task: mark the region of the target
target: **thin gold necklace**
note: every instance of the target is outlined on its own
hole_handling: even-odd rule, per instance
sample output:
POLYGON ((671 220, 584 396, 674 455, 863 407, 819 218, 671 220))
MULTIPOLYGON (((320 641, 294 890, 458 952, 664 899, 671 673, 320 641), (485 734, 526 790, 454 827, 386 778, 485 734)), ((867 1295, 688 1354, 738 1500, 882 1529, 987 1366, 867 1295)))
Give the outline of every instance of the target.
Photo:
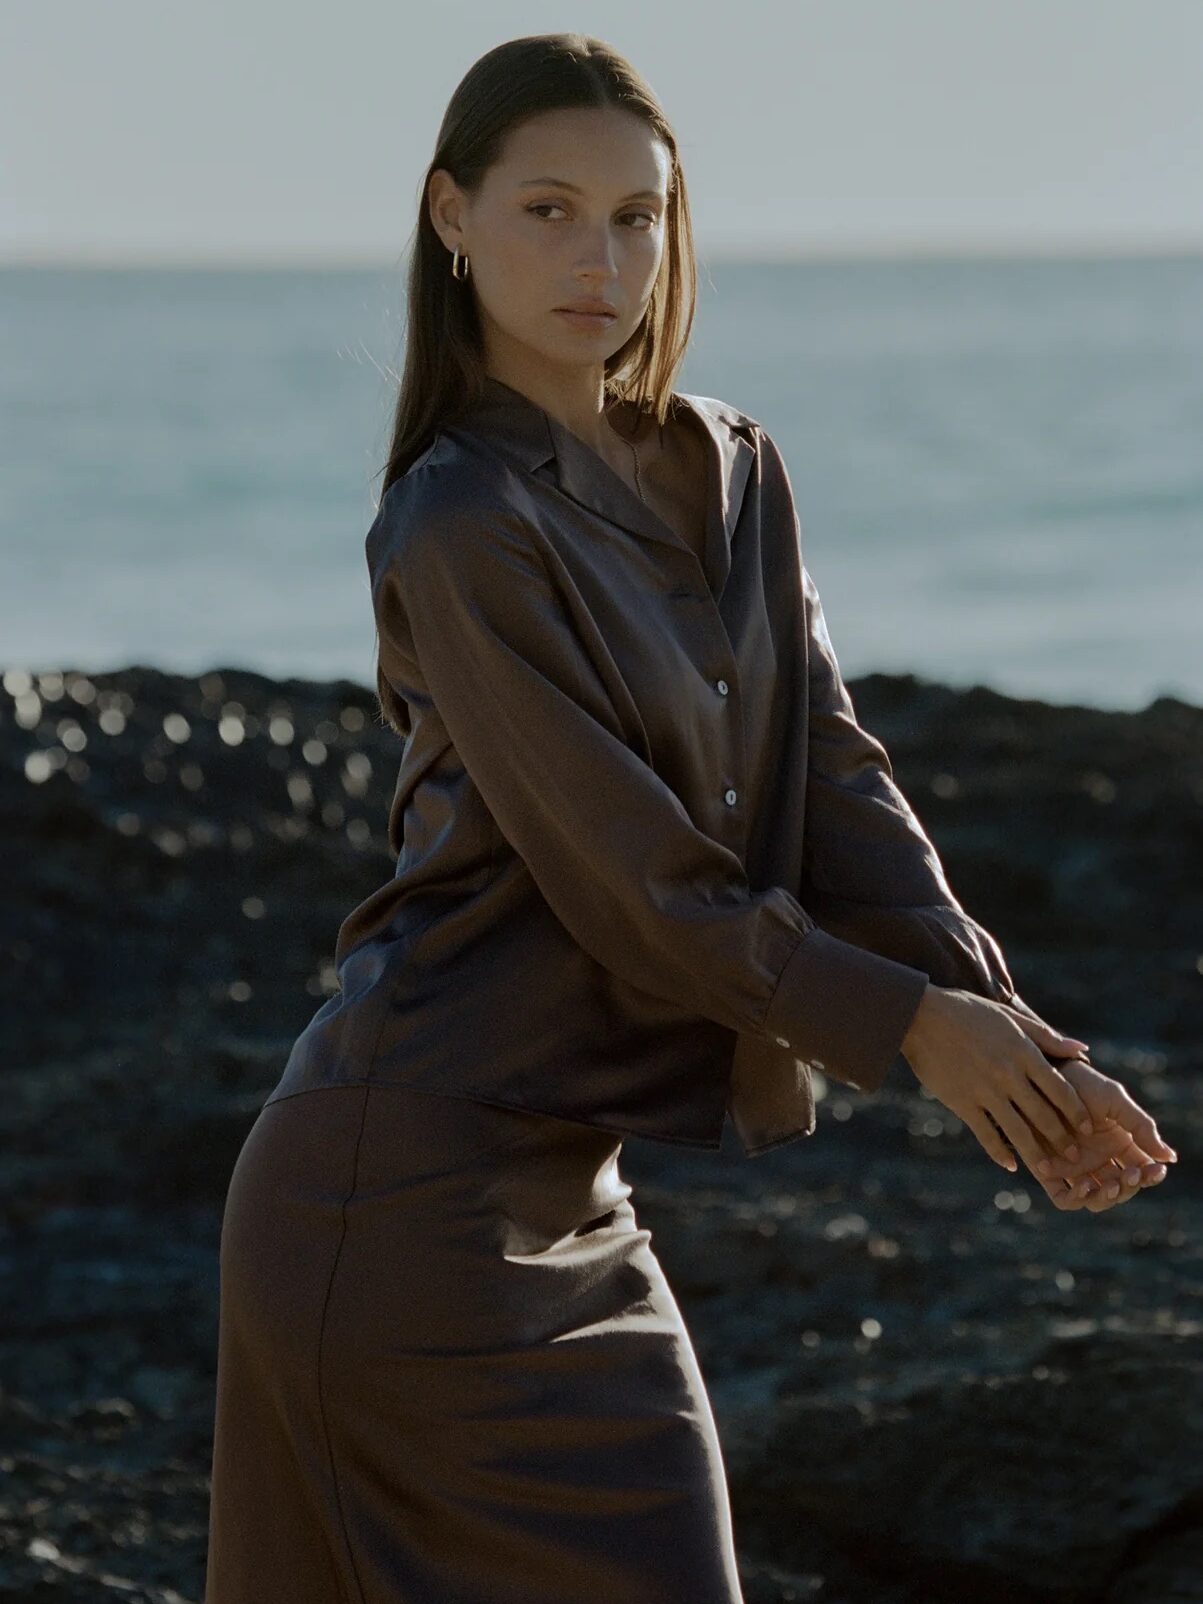
POLYGON ((646 505, 641 486, 638 450, 632 438, 629 442, 633 453, 636 487, 640 499, 646 505))
MULTIPOLYGON (((646 505, 646 499, 643 494, 642 488, 638 450, 633 436, 621 435, 632 450, 634 461, 635 485, 640 500, 646 505)), ((622 433, 617 429, 615 432, 622 433)))

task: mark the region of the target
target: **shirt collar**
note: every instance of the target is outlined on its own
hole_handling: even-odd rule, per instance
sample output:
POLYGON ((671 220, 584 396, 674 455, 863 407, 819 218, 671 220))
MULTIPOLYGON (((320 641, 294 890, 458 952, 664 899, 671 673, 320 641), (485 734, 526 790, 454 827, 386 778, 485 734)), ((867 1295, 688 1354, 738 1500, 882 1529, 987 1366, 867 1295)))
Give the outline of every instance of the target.
MULTIPOLYGON (((533 474, 549 465, 560 490, 593 512, 643 538, 686 549, 685 543, 591 447, 525 394, 491 375, 485 375, 480 398, 452 427, 478 434, 493 448, 533 474)), ((700 423, 707 441, 711 493, 707 505, 707 566, 717 594, 730 570, 732 541, 756 449, 749 437, 749 425, 734 409, 713 398, 673 392, 700 423)))

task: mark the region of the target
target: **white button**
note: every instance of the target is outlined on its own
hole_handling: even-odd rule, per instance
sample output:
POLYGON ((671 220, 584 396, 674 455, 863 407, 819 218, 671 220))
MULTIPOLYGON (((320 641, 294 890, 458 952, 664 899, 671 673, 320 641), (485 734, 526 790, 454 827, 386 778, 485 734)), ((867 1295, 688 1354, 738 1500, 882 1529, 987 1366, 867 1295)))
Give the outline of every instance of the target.
POLYGON ((789 1042, 787 1038, 779 1036, 776 1039, 777 1044, 785 1047, 789 1046, 789 1042))
POLYGON ((721 695, 726 696, 729 688, 727 682, 721 678, 716 682, 718 691, 721 695))
POLYGON ((737 792, 733 789, 728 789, 725 793, 725 800, 728 805, 733 805, 737 799, 737 792))

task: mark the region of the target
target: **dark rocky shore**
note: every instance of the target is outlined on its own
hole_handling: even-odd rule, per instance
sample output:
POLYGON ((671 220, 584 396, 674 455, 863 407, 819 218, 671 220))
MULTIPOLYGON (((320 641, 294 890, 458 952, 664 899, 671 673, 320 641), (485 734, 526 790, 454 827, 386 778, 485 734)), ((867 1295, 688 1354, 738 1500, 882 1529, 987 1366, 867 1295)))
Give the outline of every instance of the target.
MULTIPOLYGON (((1010 1178, 899 1068, 873 1100, 829 1083, 814 1137, 755 1160, 629 1141, 623 1169, 693 1332, 725 1442, 748 1604, 793 1600, 885 1604, 1159 1604, 1203 1598, 1203 1334, 1199 1072, 1203 1062, 1203 709, 1164 697, 1137 714, 1049 704, 874 675, 851 685, 860 718, 890 749, 896 776, 937 844, 958 897, 1000 940, 1022 995, 1053 1024, 1092 1043, 1094 1062, 1129 1086, 1182 1156, 1163 1185, 1106 1214, 1058 1213, 1023 1169, 1010 1178)), ((399 752, 368 688, 217 671, 192 679, 138 667, 107 675, 6 673, 0 698, 3 1208, 0 1356, 0 1600, 199 1601, 202 1597, 216 1343, 219 1226, 226 1185, 239 1148, 299 1029, 331 988, 333 939, 346 912, 393 871, 383 833, 399 752)))

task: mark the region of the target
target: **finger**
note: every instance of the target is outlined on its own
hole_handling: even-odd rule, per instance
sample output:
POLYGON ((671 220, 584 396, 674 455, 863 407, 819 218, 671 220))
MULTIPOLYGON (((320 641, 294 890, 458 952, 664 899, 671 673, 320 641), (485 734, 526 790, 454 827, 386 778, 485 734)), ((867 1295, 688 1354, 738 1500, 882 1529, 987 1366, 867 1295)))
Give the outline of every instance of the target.
POLYGON ((1137 1103, 1124 1085, 1110 1077, 1099 1077, 1080 1093, 1087 1105, 1096 1130, 1106 1126, 1118 1126, 1127 1131, 1151 1157, 1169 1162, 1176 1162, 1178 1154, 1161 1135, 1152 1116, 1137 1103))
POLYGON ((1085 1201, 1085 1206, 1093 1212, 1102 1212, 1128 1201, 1141 1190, 1140 1185, 1129 1185, 1124 1181, 1122 1169, 1116 1165, 1111 1172, 1101 1174, 1102 1186, 1100 1190, 1091 1194, 1085 1201))
POLYGON ((1066 1132, 1058 1115, 1026 1081, 1019 1085, 1012 1081, 1009 1098, 1000 1106, 986 1109, 1036 1179, 1043 1179, 1038 1166, 1051 1152, 1059 1156, 1076 1145, 1072 1132, 1066 1132))
POLYGON ((1112 1106, 1109 1110, 1123 1127, 1129 1131, 1134 1139, 1146 1152, 1155 1157, 1173 1160, 1177 1157, 1175 1150, 1161 1137, 1153 1117, 1136 1102, 1122 1084, 1116 1083, 1118 1087, 1113 1100, 1119 1107, 1112 1106))
MULTIPOLYGON (((1166 1170, 1168 1165, 1176 1161, 1176 1154, 1171 1158, 1160 1157, 1156 1151, 1151 1152, 1133 1139, 1128 1152, 1120 1155, 1121 1161, 1129 1163, 1134 1162, 1142 1164, 1146 1169, 1166 1170)), ((1108 1119, 1105 1125, 1112 1131, 1123 1131, 1123 1126, 1113 1119, 1108 1119)), ((1095 1121, 1097 1127, 1099 1123, 1096 1113, 1095 1121)))
MULTIPOLYGON (((1068 1182, 1052 1182, 1047 1189, 1051 1200, 1063 1212, 1075 1211, 1085 1209, 1091 1205, 1092 1200, 1105 1196, 1099 1182, 1093 1177, 1087 1177, 1084 1182, 1091 1190, 1087 1193, 1079 1193, 1068 1182)), ((1095 1212, 1099 1207, 1095 1202, 1095 1212)))
MULTIPOLYGON (((1036 1179, 1053 1205, 1061 1211, 1075 1211, 1084 1207, 1085 1199, 1077 1195, 1073 1181, 1064 1178, 1043 1176, 1037 1173, 1036 1179)), ((1037 1136, 1038 1143, 1046 1149, 1045 1158, 1038 1161, 1038 1171, 1041 1164, 1056 1156, 1052 1149, 1048 1148, 1042 1137, 1037 1136)))
MULTIPOLYGON (((1061 1211, 1074 1211, 1084 1206, 1084 1200, 1076 1196, 1072 1182, 1061 1178, 1044 1176, 1037 1174, 1036 1179, 1053 1205, 1061 1211)), ((1037 1141, 1047 1149, 1045 1156, 1039 1163, 1043 1164, 1046 1159, 1055 1156, 1039 1136, 1037 1141)))
MULTIPOLYGON (((1156 1184, 1166 1176, 1166 1164, 1149 1155, 1125 1133, 1113 1133, 1111 1163, 1114 1167, 1108 1178, 1121 1173, 1126 1185, 1135 1189, 1146 1184, 1156 1184), (1115 1134, 1122 1139, 1115 1141, 1115 1134)), ((1072 1184, 1076 1184, 1080 1177, 1064 1176, 1072 1184)))
POLYGON ((961 1117, 990 1158, 1004 1170, 1015 1172, 1017 1164, 1006 1142, 996 1129, 986 1111, 976 1109, 971 1113, 965 1113, 961 1117))
POLYGON ((1085 1177, 1078 1183, 1055 1179, 1043 1183, 1051 1202, 1062 1212, 1074 1212, 1088 1207, 1093 1212, 1102 1212, 1134 1197, 1137 1192, 1164 1180, 1168 1169, 1164 1162, 1148 1161, 1139 1165, 1137 1173, 1139 1178, 1135 1183, 1121 1184, 1118 1194, 1112 1198, 1107 1188, 1115 1177, 1114 1165, 1100 1166, 1099 1174, 1085 1177))
MULTIPOLYGON (((1062 1196, 1058 1189, 1062 1186, 1076 1205, 1084 1205, 1089 1197, 1096 1197, 1097 1193, 1105 1193, 1108 1181, 1121 1172, 1114 1160, 1104 1155, 1100 1161, 1098 1150, 1083 1155, 1083 1164, 1091 1167, 1077 1174, 1040 1180, 1052 1200, 1059 1201, 1062 1196)), ((1084 1147, 1093 1148, 1097 1140, 1091 1137, 1083 1142, 1084 1147)), ((1047 1161, 1047 1156, 1036 1165, 1036 1170, 1047 1161)), ((1124 1144, 1119 1151, 1124 1153, 1129 1144, 1124 1144)))
MULTIPOLYGON (((1095 1177, 1104 1181, 1106 1190, 1118 1180, 1123 1194, 1130 1195, 1147 1187, 1159 1184, 1166 1178, 1168 1168, 1165 1162, 1151 1158, 1132 1142, 1124 1152, 1116 1156, 1109 1171, 1095 1177)), ((1071 1186, 1078 1191, 1080 1183, 1070 1181, 1071 1186)))
POLYGON ((1104 1161, 1082 1174, 1064 1178, 1066 1183, 1074 1189, 1080 1191, 1085 1183, 1093 1179, 1097 1184, 1102 1185, 1123 1173, 1122 1169, 1113 1168, 1109 1162, 1104 1161))
MULTIPOLYGON (((1115 1206, 1107 1197, 1104 1187, 1095 1176, 1086 1176, 1079 1182, 1052 1181, 1047 1184, 1050 1198, 1063 1213, 1090 1208, 1092 1212, 1100 1212, 1102 1208, 1115 1206)), ((1105 1181, 1107 1167, 1100 1167, 1105 1181)))
POLYGON ((1076 1179, 1089 1173, 1101 1163, 1115 1156, 1126 1161, 1132 1144, 1130 1135, 1117 1127, 1086 1137, 1079 1137, 1075 1145, 1079 1156, 1074 1160, 1065 1153, 1047 1152, 1037 1165, 1040 1174, 1052 1179, 1076 1179))
POLYGON ((1148 1153, 1133 1139, 1124 1150, 1114 1155, 1115 1161, 1122 1169, 1125 1183, 1135 1190, 1150 1185, 1160 1184, 1168 1172, 1168 1163, 1148 1153))
MULTIPOLYGON (((1055 1136, 1057 1127, 1049 1124, 1050 1117, 1032 1093, 1039 1093, 1063 1119, 1070 1131, 1091 1135, 1094 1127, 1090 1111, 1079 1092, 1066 1077, 1038 1051, 1034 1050, 1023 1054, 1023 1068, 1026 1080, 1023 1101, 1023 1112, 1042 1130, 1050 1131, 1055 1136)), ((1060 1148, 1066 1144, 1054 1140, 1054 1145, 1060 1148)))
POLYGON ((1085 1199, 1078 1197, 1068 1183, 1060 1181, 1043 1183, 1046 1194, 1054 1205, 1062 1212, 1070 1212, 1080 1210, 1085 1207, 1085 1199))
POLYGON ((1118 1191, 1114 1197, 1109 1189, 1116 1180, 1114 1165, 1107 1163, 1099 1166, 1096 1171, 1074 1184, 1075 1193, 1082 1200, 1084 1205, 1095 1212, 1100 1212, 1113 1205, 1118 1199, 1118 1191))
POLYGON ((1068 1055, 1076 1051, 1089 1052, 1089 1044, 1057 1031, 1034 1013, 1013 1010, 1011 1016, 1030 1038, 1040 1046, 1058 1050, 1063 1047, 1068 1055))
MULTIPOLYGON (((1133 1197, 1143 1186, 1127 1187, 1121 1186, 1120 1191, 1114 1198, 1110 1197, 1105 1186, 1094 1176, 1084 1177, 1084 1186, 1089 1187, 1089 1192, 1077 1190, 1074 1185, 1064 1181, 1054 1180, 1043 1184, 1044 1188, 1051 1201, 1060 1212, 1073 1212, 1089 1208, 1091 1212, 1101 1212, 1133 1197)), ((1107 1182, 1107 1169, 1102 1169, 1102 1181, 1107 1182)), ((1162 1164, 1154 1166, 1164 1172, 1166 1167, 1162 1164)))

